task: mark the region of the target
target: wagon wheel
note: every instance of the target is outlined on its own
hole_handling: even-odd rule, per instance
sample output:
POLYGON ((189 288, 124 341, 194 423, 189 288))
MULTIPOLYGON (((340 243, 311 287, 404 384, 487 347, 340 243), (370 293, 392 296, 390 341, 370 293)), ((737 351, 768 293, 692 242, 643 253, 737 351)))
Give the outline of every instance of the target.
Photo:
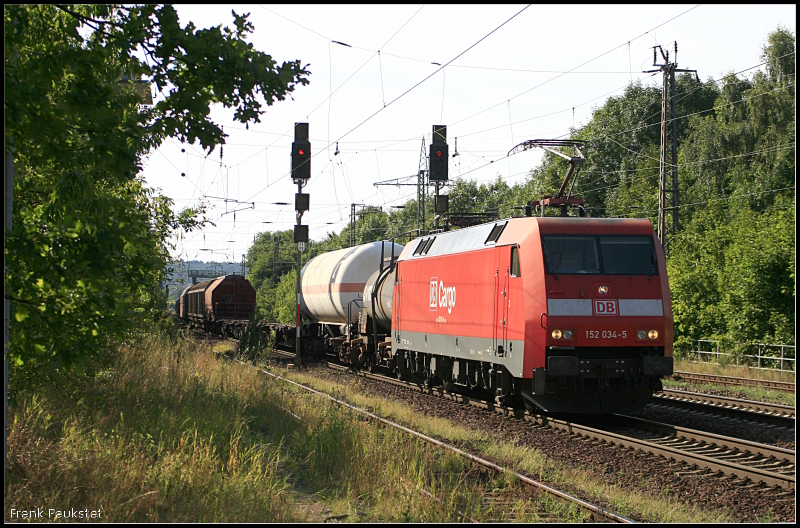
POLYGON ((451 377, 447 379, 444 379, 442 382, 444 390, 449 393, 453 393, 454 384, 451 377))
POLYGON ((377 366, 377 362, 376 358, 372 355, 370 355, 368 361, 368 370, 371 374, 375 374, 378 370, 377 366))
POLYGON ((527 412, 531 414, 535 414, 538 412, 538 408, 529 400, 527 398, 523 398, 524 405, 527 412))

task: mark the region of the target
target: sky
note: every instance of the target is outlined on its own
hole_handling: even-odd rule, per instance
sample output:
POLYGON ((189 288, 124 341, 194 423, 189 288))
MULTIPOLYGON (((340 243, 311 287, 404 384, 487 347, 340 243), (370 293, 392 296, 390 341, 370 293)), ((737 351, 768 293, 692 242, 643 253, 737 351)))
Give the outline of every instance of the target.
MULTIPOLYGON (((631 82, 661 86, 661 74, 641 73, 653 68, 653 46, 661 45, 674 61, 674 42, 678 42, 677 67, 695 70, 704 81, 757 66, 769 32, 780 26, 796 33, 796 5, 420 5, 176 5, 182 26, 191 21, 198 28, 233 25, 232 10, 248 16, 256 29, 247 40, 278 63, 299 60, 311 72, 309 85, 297 87, 291 96, 266 108, 260 123, 246 126, 233 120, 233 109, 213 106, 210 117, 224 128, 227 143, 207 156, 200 146, 169 140, 146 157, 143 174, 148 185, 174 200, 176 210, 205 203, 213 224, 175 240, 174 259, 240 262, 259 232, 291 229, 295 223, 294 196, 298 186, 290 179, 290 154, 295 122, 309 122, 312 176, 302 191, 310 195, 310 208, 301 221, 309 227, 311 240, 321 240, 330 232, 338 233, 349 224, 351 204, 378 205, 386 211, 417 197, 415 184, 423 149, 427 153, 433 125, 446 125, 450 153, 449 176, 486 183, 500 178, 509 185, 524 182, 530 170, 540 164, 544 153, 536 148, 508 157, 508 151, 524 140, 567 137, 571 127, 582 127, 610 96, 619 96, 631 82)), ((741 74, 745 77, 765 68, 761 66, 741 74)), ((162 96, 153 89, 156 102, 162 96)))

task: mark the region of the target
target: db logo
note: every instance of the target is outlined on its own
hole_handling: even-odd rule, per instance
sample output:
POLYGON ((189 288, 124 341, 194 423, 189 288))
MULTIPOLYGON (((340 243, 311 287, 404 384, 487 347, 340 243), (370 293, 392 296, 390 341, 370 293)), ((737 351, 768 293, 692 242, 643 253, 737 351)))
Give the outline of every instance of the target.
POLYGON ((594 311, 595 315, 617 315, 617 305, 616 300, 594 300, 594 311))
POLYGON ((442 281, 438 281, 438 277, 432 277, 430 280, 429 303, 430 311, 435 311, 439 308, 447 309, 449 315, 456 304, 456 286, 446 287, 442 281))

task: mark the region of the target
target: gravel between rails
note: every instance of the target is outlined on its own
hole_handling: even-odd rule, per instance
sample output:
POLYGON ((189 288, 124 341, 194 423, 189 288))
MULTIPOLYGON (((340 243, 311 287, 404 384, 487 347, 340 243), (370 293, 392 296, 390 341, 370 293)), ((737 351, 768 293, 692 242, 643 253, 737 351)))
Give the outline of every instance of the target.
MULTIPOLYGON (((709 510, 724 511, 740 522, 755 522, 767 520, 775 522, 795 522, 795 496, 778 497, 778 491, 749 488, 728 479, 721 479, 713 475, 691 474, 692 468, 652 455, 607 445, 592 445, 587 440, 569 438, 565 433, 533 426, 527 422, 511 419, 471 407, 430 397, 413 390, 363 378, 355 378, 350 374, 333 371, 325 367, 309 367, 309 374, 343 383, 360 384, 368 393, 387 399, 404 401, 421 414, 448 419, 470 429, 483 430, 500 441, 511 442, 516 438, 519 445, 538 449, 555 462, 581 469, 590 469, 595 475, 620 488, 660 497, 668 496, 680 502, 709 510)), ((564 482, 549 484, 596 503, 596 499, 582 496, 580 490, 564 489, 564 482)))

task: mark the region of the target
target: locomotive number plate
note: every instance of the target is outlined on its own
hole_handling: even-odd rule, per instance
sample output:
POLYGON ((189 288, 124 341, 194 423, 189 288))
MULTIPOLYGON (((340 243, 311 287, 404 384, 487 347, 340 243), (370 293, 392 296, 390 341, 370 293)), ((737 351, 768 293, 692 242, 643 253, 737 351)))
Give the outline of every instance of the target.
POLYGON ((627 336, 627 331, 625 330, 620 331, 610 330, 586 330, 586 338, 593 339, 613 339, 620 338, 625 339, 627 336))

